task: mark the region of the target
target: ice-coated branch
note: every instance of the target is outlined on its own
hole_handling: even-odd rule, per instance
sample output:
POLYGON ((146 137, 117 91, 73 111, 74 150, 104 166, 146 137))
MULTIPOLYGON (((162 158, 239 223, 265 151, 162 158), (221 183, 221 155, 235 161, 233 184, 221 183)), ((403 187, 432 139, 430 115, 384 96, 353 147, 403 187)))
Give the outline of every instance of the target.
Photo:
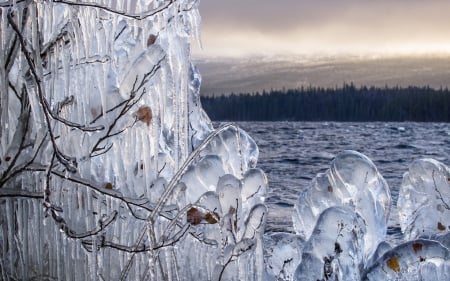
POLYGON ((45 142, 48 134, 46 134, 41 141, 34 153, 32 157, 25 163, 19 166, 14 167, 10 172, 10 173, 4 175, 4 177, 0 178, 0 189, 10 180, 19 174, 28 170, 31 165, 32 165, 45 142))
MULTIPOLYGON (((94 190, 100 193, 114 198, 125 203, 128 206, 133 206, 138 207, 144 209, 149 212, 153 211, 154 208, 148 199, 144 198, 136 199, 126 197, 120 192, 116 190, 108 189, 101 185, 74 175, 68 176, 66 173, 52 169, 51 173, 63 179, 71 182, 76 183, 94 190)), ((164 217, 171 220, 174 217, 170 215, 170 212, 174 211, 178 208, 175 206, 166 206, 161 214, 164 217)), ((44 171, 43 167, 36 167, 35 171, 44 171)))
POLYGON ((249 251, 255 246, 255 242, 254 239, 249 239, 245 238, 235 245, 230 255, 226 260, 226 261, 220 269, 220 271, 216 279, 218 281, 224 280, 223 279, 223 275, 227 266, 233 261, 240 256, 249 251))
POLYGON ((445 201, 440 190, 438 188, 437 183, 436 185, 435 174, 436 170, 433 169, 432 174, 432 176, 434 187, 435 190, 438 195, 439 200, 443 203, 445 209, 449 210, 450 212, 450 207, 446 201, 445 203, 445 201))
POLYGON ((21 3, 26 2, 30 3, 32 0, 6 0, 8 1, 2 0, 4 1, 0 2, 0 7, 12 7, 13 5, 21 3))
POLYGON ((20 189, 16 188, 1 188, 0 191, 0 198, 12 198, 17 197, 35 199, 44 199, 44 194, 41 192, 34 192, 20 189))
POLYGON ((75 239, 81 239, 97 235, 97 234, 106 229, 112 222, 116 220, 118 213, 117 211, 114 211, 108 216, 103 220, 99 220, 99 225, 93 229, 84 232, 78 233, 69 227, 65 220, 60 216, 58 215, 57 211, 52 208, 50 211, 53 219, 59 226, 61 231, 62 231, 69 237, 75 239))
MULTIPOLYGON (((153 66, 151 70, 143 75, 142 79, 138 83, 138 75, 136 78, 132 89, 130 93, 130 97, 112 108, 106 111, 106 113, 109 113, 121 107, 122 107, 118 114, 110 124, 104 136, 100 137, 96 143, 91 150, 90 157, 98 156, 105 153, 111 149, 112 144, 101 147, 100 146, 104 141, 112 137, 120 134, 134 125, 136 121, 132 124, 116 132, 113 132, 119 120, 125 116, 133 106, 137 104, 147 92, 145 86, 145 85, 158 71, 161 67, 161 63, 165 60, 165 55, 153 66)), ((95 123, 103 114, 99 114, 91 123, 95 123)))
POLYGON ((32 54, 27 48, 24 37, 22 35, 19 28, 15 22, 12 16, 11 12, 7 13, 7 18, 9 23, 15 32, 18 38, 21 45, 21 50, 25 57, 31 72, 32 76, 36 82, 39 101, 43 109, 46 124, 50 139, 53 146, 54 151, 59 162, 64 165, 69 172, 75 173, 77 165, 76 159, 68 156, 62 153, 57 146, 53 130, 51 123, 51 117, 69 126, 77 128, 86 131, 96 131, 103 128, 102 127, 92 128, 77 124, 66 120, 58 116, 51 111, 48 102, 45 98, 42 82, 38 74, 35 63, 37 59, 33 59, 32 54))
POLYGON ((83 240, 82 244, 85 249, 90 252, 94 251, 94 245, 96 246, 95 250, 99 250, 102 248, 112 248, 121 251, 131 253, 137 253, 150 252, 175 245, 186 233, 190 227, 187 223, 180 231, 175 234, 169 239, 164 240, 163 242, 158 245, 154 247, 145 244, 129 246, 124 245, 105 240, 107 239, 102 235, 96 243, 90 239, 91 240, 83 240))
POLYGON ((102 248, 112 248, 121 251, 131 253, 139 253, 148 252, 153 250, 152 248, 144 244, 139 246, 140 247, 128 246, 116 243, 109 241, 107 241, 105 237, 102 235, 95 243, 92 239, 86 240, 84 240, 81 242, 84 248, 89 252, 93 252, 94 250, 98 251, 102 248))
POLYGON ((26 42, 13 18, 11 13, 7 14, 8 21, 16 33, 19 39, 21 45, 22 53, 24 54, 32 75, 37 85, 38 95, 40 102, 43 107, 45 116, 50 130, 51 132, 50 117, 70 127, 74 127, 83 131, 93 132, 105 129, 101 126, 91 127, 73 122, 65 119, 57 115, 50 109, 50 105, 45 97, 44 91, 42 86, 42 82, 37 71, 36 66, 36 59, 33 59, 32 54, 35 52, 28 51, 26 42))
MULTIPOLYGON (((135 244, 137 248, 141 243, 144 238, 146 233, 149 226, 153 228, 154 219, 160 212, 172 193, 175 187, 178 183, 181 177, 185 171, 193 162, 213 139, 216 136, 222 132, 235 124, 231 123, 227 123, 222 126, 211 133, 208 136, 202 143, 202 144, 198 146, 196 150, 192 152, 177 172, 172 178, 164 192, 159 199, 155 208, 151 213, 147 219, 147 222, 141 230, 141 232, 135 244)), ((133 261, 135 254, 133 253, 130 257, 121 275, 120 281, 125 279, 133 261)))
POLYGON ((92 7, 100 9, 114 14, 121 15, 121 16, 138 20, 142 20, 155 15, 169 8, 173 4, 178 0, 174 0, 164 1, 163 5, 157 8, 148 10, 140 13, 135 14, 125 11, 120 11, 111 7, 105 6, 94 2, 84 1, 80 1, 58 0, 53 0, 54 3, 58 3, 75 6, 92 7))
POLYGON ((27 134, 30 128, 30 119, 31 107, 27 95, 25 88, 23 88, 21 97, 21 113, 19 117, 19 124, 17 128, 12 141, 10 145, 10 149, 7 151, 14 150, 14 146, 18 144, 17 151, 14 152, 14 156, 7 155, 3 158, 10 159, 9 164, 4 172, 0 175, 0 188, 2 187, 3 183, 15 166, 18 159, 25 148, 26 148, 27 134))

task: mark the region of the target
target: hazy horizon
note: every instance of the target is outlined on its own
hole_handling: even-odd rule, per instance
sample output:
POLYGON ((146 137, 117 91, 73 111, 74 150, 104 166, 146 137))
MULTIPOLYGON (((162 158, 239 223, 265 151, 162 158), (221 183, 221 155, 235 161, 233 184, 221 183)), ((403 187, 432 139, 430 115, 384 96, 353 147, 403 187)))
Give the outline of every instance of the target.
POLYGON ((283 88, 295 88, 307 85, 326 87, 332 87, 348 82, 353 82, 357 85, 378 86, 410 86, 422 86, 429 85, 436 88, 450 86, 450 15, 450 1, 438 0, 423 1, 417 0, 387 0, 371 1, 345 0, 324 0, 320 1, 294 0, 269 1, 263 0, 229 1, 210 0, 200 2, 200 13, 203 19, 201 28, 203 49, 193 46, 193 57, 201 72, 203 79, 201 91, 203 95, 249 92, 283 88))
POLYGON ((355 57, 351 58, 347 57, 341 58, 337 57, 321 58, 292 57, 276 58, 259 57, 245 58, 223 58, 203 59, 197 58, 194 62, 199 67, 202 78, 201 94, 205 96, 235 93, 250 93, 265 90, 285 88, 289 89, 307 86, 333 87, 353 82, 357 86, 370 86, 383 87, 387 85, 391 87, 398 86, 429 86, 435 88, 450 87, 450 56, 444 57, 425 57, 395 57, 385 58, 355 57))

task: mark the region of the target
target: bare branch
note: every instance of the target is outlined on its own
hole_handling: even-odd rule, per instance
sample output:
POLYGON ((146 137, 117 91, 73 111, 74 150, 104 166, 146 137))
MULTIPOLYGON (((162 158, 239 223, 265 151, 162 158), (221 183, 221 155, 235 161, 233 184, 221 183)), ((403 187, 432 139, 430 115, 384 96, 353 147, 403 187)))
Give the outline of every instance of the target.
MULTIPOLYGON (((213 132, 204 140, 202 144, 198 146, 196 150, 192 152, 177 172, 172 178, 164 192, 159 199, 155 208, 147 219, 148 224, 145 224, 141 231, 141 232, 135 245, 138 246, 140 245, 147 231, 147 227, 153 227, 154 218, 158 215, 165 204, 176 185, 185 171, 193 162, 200 154, 203 149, 211 142, 213 138, 225 130, 234 125, 231 123, 227 123, 213 132)), ((124 280, 125 277, 130 268, 135 255, 134 256, 134 252, 129 259, 121 275, 121 279, 119 280, 124 280)))
POLYGON ((22 105, 21 109, 21 113, 19 117, 19 125, 15 133, 13 138, 13 143, 10 145, 17 145, 14 142, 18 141, 19 145, 7 168, 0 177, 0 182, 4 182, 3 181, 14 167, 18 159, 25 147, 26 142, 27 138, 27 134, 29 130, 31 108, 25 88, 22 88, 22 97, 21 101, 22 105))
POLYGON ((106 240, 104 236, 101 236, 95 245, 97 246, 94 250, 94 241, 90 240, 84 240, 81 242, 83 246, 87 251, 92 252, 95 250, 99 250, 102 248, 112 248, 117 250, 126 252, 131 253, 137 253, 148 252, 153 250, 152 248, 144 244, 138 247, 122 245, 117 243, 111 242, 106 240))
MULTIPOLYGON (((139 102, 146 92, 145 85, 157 72, 161 68, 161 64, 165 58, 165 55, 156 63, 150 71, 144 74, 138 85, 138 76, 133 85, 129 98, 120 104, 115 106, 111 109, 107 111, 107 113, 119 108, 121 106, 123 107, 118 114, 109 126, 104 136, 98 139, 97 143, 92 148, 90 156, 94 157, 104 153, 104 152, 99 153, 103 148, 99 147, 101 143, 108 139, 121 133, 130 128, 134 125, 136 121, 133 124, 122 129, 117 132, 113 132, 119 120, 125 116, 133 106, 139 102), (140 91, 140 95, 136 96, 139 91, 140 91)), ((101 115, 97 116, 93 122, 99 119, 101 115)), ((108 147, 108 151, 109 149, 112 147, 108 147)))
MULTIPOLYGON (((187 225, 169 240, 166 240, 164 244, 161 244, 155 247, 151 247, 147 245, 143 244, 134 246, 128 246, 112 242, 106 240, 104 236, 100 237, 99 241, 97 241, 95 250, 99 250, 102 248, 112 248, 117 250, 126 252, 131 253, 138 253, 149 252, 166 247, 172 246, 176 244, 182 238, 189 228, 189 225, 187 225)), ((90 240, 83 240, 82 244, 86 250, 90 252, 94 251, 94 241, 90 240)))
POLYGON ((99 225, 93 229, 85 232, 79 233, 76 232, 69 227, 63 218, 58 215, 56 211, 52 210, 51 211, 52 217, 57 224, 59 224, 60 228, 68 237, 76 239, 81 239, 96 235, 102 231, 108 226, 117 218, 118 212, 114 211, 108 216, 103 220, 99 220, 99 225))
POLYGON ((0 7, 11 7, 15 4, 13 3, 19 4, 17 3, 27 2, 31 2, 31 0, 11 0, 4 2, 0 3, 0 7))
POLYGON ((450 207, 447 202, 446 203, 442 195, 442 194, 438 188, 437 183, 436 185, 435 174, 436 170, 433 170, 432 173, 432 177, 435 191, 437 192, 439 200, 443 203, 445 209, 450 210, 450 207))
POLYGON ((34 154, 31 159, 24 164, 20 166, 13 168, 11 172, 3 178, 0 178, 0 189, 11 179, 23 172, 27 171, 27 170, 33 163, 44 144, 46 139, 47 139, 47 133, 43 138, 41 142, 38 146, 34 154))
POLYGON ((8 197, 11 198, 20 197, 34 199, 44 199, 44 194, 41 192, 34 192, 20 189, 12 188, 1 188, 0 191, 0 198, 8 197))
POLYGON ((111 7, 104 6, 97 3, 90 2, 86 1, 81 1, 77 2, 65 0, 53 0, 53 2, 58 3, 75 6, 92 7, 100 9, 111 13, 138 20, 142 20, 155 15, 167 9, 177 1, 175 0, 171 0, 167 1, 160 7, 136 14, 132 14, 127 11, 120 11, 115 9, 111 7))
POLYGON ((70 127, 74 127, 83 131, 95 131, 104 130, 103 126, 93 127, 87 127, 87 126, 75 123, 60 117, 53 113, 48 102, 45 97, 41 79, 40 79, 35 67, 35 60, 31 57, 32 52, 27 49, 25 41, 17 25, 14 21, 10 12, 7 15, 8 21, 13 28, 17 35, 21 44, 22 53, 24 54, 31 71, 33 77, 37 85, 39 99, 42 106, 43 106, 47 121, 49 129, 51 132, 50 117, 70 127))

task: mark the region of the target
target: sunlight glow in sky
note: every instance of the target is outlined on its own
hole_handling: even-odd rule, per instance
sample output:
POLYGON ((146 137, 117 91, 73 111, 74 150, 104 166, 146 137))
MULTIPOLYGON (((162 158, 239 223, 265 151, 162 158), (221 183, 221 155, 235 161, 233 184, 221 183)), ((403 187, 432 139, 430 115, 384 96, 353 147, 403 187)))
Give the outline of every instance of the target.
POLYGON ((194 48, 194 56, 242 56, 265 55, 273 56, 286 55, 394 55, 421 55, 450 54, 450 0, 379 0, 375 1, 351 0, 209 0, 202 0, 200 6, 200 11, 202 18, 202 34, 203 50, 194 48))

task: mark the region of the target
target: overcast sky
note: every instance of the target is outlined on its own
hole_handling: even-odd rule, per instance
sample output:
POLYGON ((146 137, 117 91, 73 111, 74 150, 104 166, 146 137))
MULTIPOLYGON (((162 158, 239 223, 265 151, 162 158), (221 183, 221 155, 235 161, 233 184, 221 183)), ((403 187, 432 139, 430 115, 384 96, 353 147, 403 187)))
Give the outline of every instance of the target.
POLYGON ((230 56, 299 54, 318 55, 353 54, 357 55, 368 54, 419 54, 450 53, 450 0, 269 0, 201 0, 200 11, 202 18, 202 34, 203 50, 194 50, 195 56, 230 56))

